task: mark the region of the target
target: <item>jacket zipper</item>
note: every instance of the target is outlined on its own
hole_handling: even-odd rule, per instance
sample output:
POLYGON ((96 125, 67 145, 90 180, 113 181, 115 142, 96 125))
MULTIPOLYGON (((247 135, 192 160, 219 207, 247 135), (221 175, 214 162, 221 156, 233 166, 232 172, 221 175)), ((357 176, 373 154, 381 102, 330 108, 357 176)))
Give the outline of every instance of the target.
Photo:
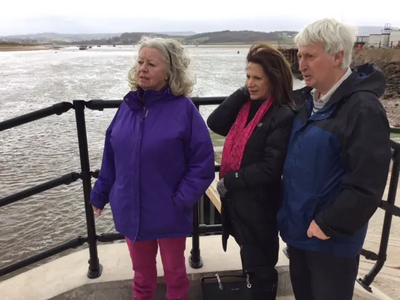
POLYGON ((138 168, 138 177, 137 194, 139 202, 139 206, 138 227, 137 233, 136 240, 140 240, 139 232, 140 230, 140 199, 141 201, 140 194, 140 174, 141 166, 140 161, 142 141, 143 134, 144 122, 147 117, 148 113, 148 109, 145 107, 144 102, 145 92, 142 99, 144 101, 142 102, 139 101, 141 106, 142 106, 144 115, 143 116, 141 123, 140 136, 139 142, 139 146, 138 162, 139 167, 138 168))

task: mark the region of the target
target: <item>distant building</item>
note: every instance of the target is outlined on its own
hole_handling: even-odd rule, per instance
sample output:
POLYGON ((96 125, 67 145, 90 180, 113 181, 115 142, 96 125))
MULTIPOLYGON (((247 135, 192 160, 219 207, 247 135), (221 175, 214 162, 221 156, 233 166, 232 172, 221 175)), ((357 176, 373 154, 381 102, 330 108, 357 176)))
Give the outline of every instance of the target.
POLYGON ((381 34, 371 34, 367 36, 365 35, 361 36, 357 36, 356 43, 357 44, 361 44, 365 46, 366 47, 395 47, 400 41, 400 30, 391 27, 391 24, 387 23, 381 30, 381 34))
POLYGON ((371 46, 371 45, 375 47, 388 47, 389 45, 389 43, 390 33, 383 33, 381 34, 371 34, 369 40, 368 44, 371 46))
POLYGON ((396 47, 400 42, 400 30, 398 31, 393 31, 390 33, 389 42, 389 46, 394 47, 396 47))

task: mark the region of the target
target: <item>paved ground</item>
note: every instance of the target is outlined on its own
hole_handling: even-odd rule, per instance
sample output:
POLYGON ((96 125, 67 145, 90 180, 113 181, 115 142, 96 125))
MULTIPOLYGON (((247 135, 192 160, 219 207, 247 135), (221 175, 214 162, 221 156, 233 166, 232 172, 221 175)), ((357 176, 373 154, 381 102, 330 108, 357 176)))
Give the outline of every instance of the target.
MULTIPOLYGON (((394 299, 400 300, 400 217, 393 217, 388 249, 388 253, 387 260, 384 267, 378 275, 373 283, 378 288, 383 292, 394 299)), ((371 219, 367 237, 364 247, 364 249, 370 250, 375 252, 379 251, 380 240, 383 223, 385 212, 380 208, 371 219)), ((368 273, 373 267, 375 262, 366 260, 362 257, 360 267, 360 273, 368 273)), ((400 186, 397 191, 397 206, 400 206, 400 186)), ((387 199, 387 189, 383 198, 387 199)))

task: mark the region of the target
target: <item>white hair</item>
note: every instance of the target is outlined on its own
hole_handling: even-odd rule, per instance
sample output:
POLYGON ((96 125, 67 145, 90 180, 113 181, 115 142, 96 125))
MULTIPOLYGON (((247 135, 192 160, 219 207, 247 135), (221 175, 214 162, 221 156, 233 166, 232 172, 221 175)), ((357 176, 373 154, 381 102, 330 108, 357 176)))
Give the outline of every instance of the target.
MULTIPOLYGON (((148 47, 158 49, 162 53, 166 66, 169 77, 168 83, 172 93, 178 96, 182 95, 187 97, 191 94, 196 81, 189 68, 191 61, 183 45, 177 40, 170 38, 166 38, 143 36, 138 43, 139 47, 139 52, 143 47, 148 47)), ((136 61, 134 65, 130 70, 128 74, 128 79, 132 90, 136 90, 139 87, 138 82, 137 73, 136 71, 138 66, 136 61)))
POLYGON ((295 37, 294 42, 299 46, 304 46, 316 43, 324 43, 326 53, 333 54, 343 51, 344 53, 343 61, 341 62, 340 67, 342 69, 348 68, 351 64, 352 52, 356 38, 356 27, 344 24, 330 18, 325 18, 312 23, 303 28, 295 37))

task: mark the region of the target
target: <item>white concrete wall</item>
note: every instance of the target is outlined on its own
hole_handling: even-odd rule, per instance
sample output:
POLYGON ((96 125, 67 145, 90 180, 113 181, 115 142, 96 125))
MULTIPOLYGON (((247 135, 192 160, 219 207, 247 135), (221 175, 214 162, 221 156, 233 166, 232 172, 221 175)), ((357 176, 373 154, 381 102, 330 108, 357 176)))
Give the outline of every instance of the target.
POLYGON ((369 38, 369 43, 367 44, 377 47, 381 44, 381 47, 387 47, 389 44, 389 34, 371 34, 369 38))
POLYGON ((390 33, 389 42, 389 47, 392 43, 393 41, 393 46, 395 47, 398 43, 399 41, 400 43, 400 31, 394 31, 390 33))

